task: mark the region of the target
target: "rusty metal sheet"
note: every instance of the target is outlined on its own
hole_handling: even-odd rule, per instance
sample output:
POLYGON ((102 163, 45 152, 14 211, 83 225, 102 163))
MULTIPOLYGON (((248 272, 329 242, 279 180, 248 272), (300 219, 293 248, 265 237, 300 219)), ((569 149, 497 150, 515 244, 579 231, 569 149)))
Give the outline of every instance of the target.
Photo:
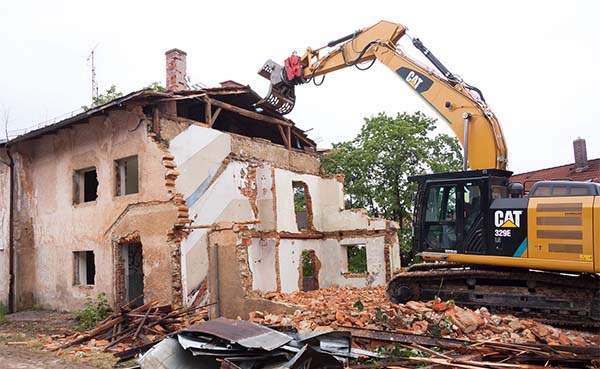
POLYGON ((263 326, 251 322, 240 320, 234 320, 223 318, 217 318, 217 319, 195 324, 183 330, 183 332, 192 333, 198 333, 215 336, 248 348, 258 348, 270 351, 280 347, 288 343, 293 339, 290 336, 263 326))

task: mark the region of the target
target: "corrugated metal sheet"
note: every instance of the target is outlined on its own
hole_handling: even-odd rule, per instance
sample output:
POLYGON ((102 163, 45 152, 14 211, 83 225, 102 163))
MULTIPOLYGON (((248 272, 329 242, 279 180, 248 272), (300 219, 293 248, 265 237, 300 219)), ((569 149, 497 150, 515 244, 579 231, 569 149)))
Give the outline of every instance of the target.
POLYGON ((251 322, 239 320, 232 320, 224 318, 217 318, 217 319, 195 324, 185 329, 183 332, 198 333, 215 336, 243 346, 247 348, 260 348, 270 351, 282 346, 289 342, 293 339, 287 335, 257 324, 251 322))

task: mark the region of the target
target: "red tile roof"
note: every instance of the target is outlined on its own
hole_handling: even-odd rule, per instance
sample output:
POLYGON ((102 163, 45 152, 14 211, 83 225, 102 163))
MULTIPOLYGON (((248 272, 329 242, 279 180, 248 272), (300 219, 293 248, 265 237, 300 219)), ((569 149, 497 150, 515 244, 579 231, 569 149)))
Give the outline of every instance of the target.
POLYGON ((585 170, 578 172, 576 171, 574 163, 560 166, 533 171, 524 173, 516 174, 511 177, 511 182, 519 182, 524 184, 526 192, 528 191, 535 182, 541 180, 562 180, 585 181, 590 181, 600 183, 600 158, 596 159, 588 160, 588 166, 585 170))

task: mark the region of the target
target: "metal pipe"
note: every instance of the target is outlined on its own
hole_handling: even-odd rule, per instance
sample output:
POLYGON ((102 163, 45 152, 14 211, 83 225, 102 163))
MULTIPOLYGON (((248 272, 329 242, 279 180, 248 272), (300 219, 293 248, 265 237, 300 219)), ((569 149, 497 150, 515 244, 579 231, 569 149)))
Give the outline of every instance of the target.
POLYGON ((220 300, 219 275, 219 258, 218 243, 214 243, 214 259, 215 281, 215 298, 216 296, 215 306, 217 317, 221 317, 220 300))
POLYGON ((463 151, 463 171, 467 171, 468 169, 468 154, 469 122, 471 117, 471 113, 467 112, 466 111, 463 115, 464 125, 464 130, 463 151))

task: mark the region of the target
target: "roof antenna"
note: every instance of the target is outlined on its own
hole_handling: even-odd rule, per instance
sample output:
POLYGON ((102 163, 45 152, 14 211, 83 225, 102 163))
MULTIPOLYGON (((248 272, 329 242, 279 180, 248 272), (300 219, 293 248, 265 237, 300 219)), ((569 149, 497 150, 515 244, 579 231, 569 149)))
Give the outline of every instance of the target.
POLYGON ((95 51, 99 44, 96 44, 96 45, 92 50, 86 61, 87 62, 91 61, 91 69, 92 81, 91 79, 92 87, 92 103, 98 98, 99 94, 98 84, 97 82, 95 68, 95 51))

